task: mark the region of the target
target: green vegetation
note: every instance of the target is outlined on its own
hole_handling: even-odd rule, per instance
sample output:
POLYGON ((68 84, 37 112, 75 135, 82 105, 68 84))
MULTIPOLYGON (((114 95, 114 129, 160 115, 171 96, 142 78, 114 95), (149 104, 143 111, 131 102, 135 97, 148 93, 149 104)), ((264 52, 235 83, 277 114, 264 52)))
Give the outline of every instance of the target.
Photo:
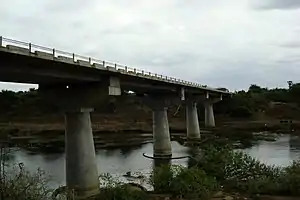
POLYGON ((252 117, 256 113, 263 113, 266 115, 281 118, 293 118, 298 116, 293 114, 291 111, 295 109, 299 111, 300 100, 299 96, 300 92, 300 83, 295 84, 291 84, 288 89, 278 88, 273 89, 263 88, 254 84, 249 87, 248 91, 237 91, 233 94, 232 98, 227 98, 222 101, 216 105, 216 112, 221 113, 225 113, 229 116, 235 118, 247 118, 252 117), (279 105, 285 105, 285 112, 279 113, 272 112, 272 109, 276 103, 279 105))
POLYGON ((163 193, 172 194, 172 196, 178 196, 191 199, 201 198, 202 199, 206 199, 212 196, 212 194, 218 190, 219 188, 218 182, 217 182, 215 177, 209 175, 202 169, 197 167, 187 168, 179 166, 162 166, 157 168, 153 171, 150 179, 156 193, 163 193))
POLYGON ((39 170, 33 174, 26 170, 22 163, 12 166, 7 164, 7 159, 9 159, 9 151, 5 148, 0 147, 0 200, 24 200, 22 199, 31 200, 36 200, 41 199, 45 200, 50 199, 52 192, 48 185, 50 178, 46 176, 45 171, 39 170))
POLYGON ((137 188, 133 189, 133 187, 129 184, 125 184, 117 179, 118 178, 114 178, 109 174, 103 174, 101 175, 100 176, 100 182, 103 189, 102 189, 100 194, 98 198, 96 199, 103 200, 117 200, 115 199, 122 200, 145 200, 149 199, 148 195, 147 195, 146 191, 139 189, 141 188, 135 189, 137 188))
MULTIPOLYGON (((153 194, 168 194, 172 197, 181 197, 185 199, 210 199, 213 195, 219 191, 230 194, 235 192, 248 196, 260 194, 300 196, 300 162, 295 162, 285 168, 270 166, 262 163, 242 152, 233 150, 230 145, 211 144, 203 145, 200 156, 196 158, 190 158, 195 160, 194 165, 189 167, 163 165, 154 169, 149 179, 145 180, 154 187, 154 192, 147 192, 137 184, 126 184, 108 174, 103 174, 100 176, 101 190, 100 196, 95 199, 116 200, 133 200, 152 199, 153 194)), ((48 188, 47 184, 49 180, 41 170, 32 175, 21 165, 16 168, 11 168, 3 167, 3 161, 0 169, 10 169, 12 170, 1 171, 1 200, 8 199, 27 199, 31 200, 50 199, 51 195, 53 191, 48 188)))
MULTIPOLYGON (((292 118, 300 115, 293 114, 293 111, 299 111, 300 99, 299 95, 300 91, 300 83, 290 84, 289 89, 281 88, 277 88, 273 89, 263 88, 254 84, 249 87, 248 91, 243 90, 234 92, 231 98, 225 98, 220 102, 215 105, 215 110, 216 114, 225 115, 234 118, 240 118, 238 119, 255 117, 255 113, 263 113, 269 116, 273 116, 281 118, 292 118), (281 103, 281 105, 285 105, 283 112, 276 110, 272 112, 272 109, 276 103, 281 103)), ((60 105, 58 101, 52 101, 44 94, 34 89, 24 92, 2 91, 0 93, 0 102, 1 116, 6 119, 30 114, 30 116, 37 116, 55 114, 62 112, 62 105, 60 105)), ((132 100, 126 97, 129 93, 123 92, 124 98, 122 97, 114 100, 106 98, 96 106, 95 113, 113 113, 116 111, 124 109, 124 104, 140 108, 145 112, 149 112, 149 109, 143 109, 145 107, 139 99, 131 97, 132 100)), ((173 108, 176 110, 177 106, 173 108)))
POLYGON ((154 183, 157 183, 160 188, 156 189, 161 193, 169 193, 182 196, 188 199, 192 194, 194 198, 199 197, 203 199, 208 198, 217 191, 222 190, 229 193, 233 193, 237 192, 246 195, 268 194, 271 195, 285 195, 300 196, 300 162, 294 162, 289 166, 285 168, 270 166, 264 164, 244 153, 237 151, 233 151, 229 146, 217 147, 207 145, 203 150, 203 157, 198 161, 196 165, 190 168, 180 168, 179 173, 176 169, 172 176, 170 176, 170 170, 166 167, 161 167, 160 169, 156 169, 158 174, 154 179, 154 183))

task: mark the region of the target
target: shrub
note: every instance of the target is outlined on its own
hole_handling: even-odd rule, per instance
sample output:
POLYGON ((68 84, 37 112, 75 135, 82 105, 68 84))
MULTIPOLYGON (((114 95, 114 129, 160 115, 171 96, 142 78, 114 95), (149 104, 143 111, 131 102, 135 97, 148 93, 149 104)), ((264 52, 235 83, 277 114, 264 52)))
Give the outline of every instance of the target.
POLYGON ((284 169, 280 179, 281 185, 281 192, 286 194, 295 195, 300 195, 300 161, 294 161, 292 164, 284 169))
POLYGON ((248 193, 276 193, 278 190, 279 179, 281 175, 281 171, 280 168, 275 167, 264 164, 245 153, 241 152, 231 152, 229 155, 229 159, 226 164, 225 171, 225 175, 223 185, 228 189, 233 189, 248 193))
POLYGON ((22 199, 31 200, 42 200, 40 199, 46 200, 51 198, 52 190, 48 188, 48 183, 49 179, 42 170, 38 170, 36 173, 32 174, 25 169, 22 164, 19 164, 19 168, 15 166, 10 169, 12 170, 6 170, 4 176, 2 173, 1 182, 1 199, 5 199, 24 200, 22 199))
POLYGON ((152 186, 153 186, 155 192, 158 193, 170 193, 171 191, 171 183, 176 173, 179 169, 177 168, 182 168, 178 166, 162 165, 159 167, 155 167, 150 176, 150 180, 149 181, 152 186))
POLYGON ((216 179, 207 175, 204 171, 198 168, 194 167, 188 169, 186 168, 181 168, 181 169, 177 176, 175 176, 170 185, 171 187, 171 191, 173 195, 178 195, 188 199, 192 198, 196 198, 207 199, 211 197, 212 193, 218 189, 218 185, 216 179))
POLYGON ((101 174, 100 177, 100 182, 103 187, 100 193, 96 199, 102 200, 147 200, 147 196, 146 192, 142 190, 134 189, 129 185, 121 182, 116 178, 114 178, 109 174, 101 174))
POLYGON ((204 149, 203 156, 201 160, 199 160, 197 166, 205 171, 209 175, 214 177, 223 185, 226 190, 233 190, 241 192, 253 194, 256 193, 265 193, 269 194, 274 193, 279 193, 280 189, 280 177, 282 177, 282 171, 280 168, 266 165, 255 159, 245 153, 237 151, 233 151, 233 149, 227 146, 219 147, 210 146, 204 149))
POLYGON ((216 178, 218 181, 222 181, 225 179, 226 175, 225 176, 226 170, 225 172, 226 167, 229 163, 231 152, 231 147, 224 145, 221 147, 210 145, 204 145, 203 148, 202 158, 198 160, 197 167, 204 170, 207 174, 211 176, 216 178))
POLYGON ((95 199, 102 200, 148 200, 146 192, 141 191, 133 190, 128 187, 124 185, 118 185, 118 186, 110 188, 106 188, 102 190, 101 191, 99 195, 100 196, 95 199))
POLYGON ((154 188, 155 193, 166 193, 174 195, 181 196, 187 198, 208 198, 218 187, 217 180, 213 177, 207 176, 207 174, 202 170, 196 167, 188 168, 180 166, 175 166, 163 165, 156 168, 152 173, 150 181, 154 188))

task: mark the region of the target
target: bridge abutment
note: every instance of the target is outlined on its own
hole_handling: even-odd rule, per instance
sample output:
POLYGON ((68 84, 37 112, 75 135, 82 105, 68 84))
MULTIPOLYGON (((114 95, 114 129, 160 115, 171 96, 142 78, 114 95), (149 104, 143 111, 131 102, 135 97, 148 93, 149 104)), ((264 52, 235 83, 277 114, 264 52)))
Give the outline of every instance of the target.
POLYGON ((95 195, 99 193, 99 183, 97 167, 94 144, 91 122, 90 115, 91 109, 79 108, 81 109, 75 109, 69 110, 65 112, 65 122, 66 126, 65 131, 65 142, 66 164, 66 185, 69 191, 72 190, 74 191, 76 197, 83 198, 89 197, 95 195))

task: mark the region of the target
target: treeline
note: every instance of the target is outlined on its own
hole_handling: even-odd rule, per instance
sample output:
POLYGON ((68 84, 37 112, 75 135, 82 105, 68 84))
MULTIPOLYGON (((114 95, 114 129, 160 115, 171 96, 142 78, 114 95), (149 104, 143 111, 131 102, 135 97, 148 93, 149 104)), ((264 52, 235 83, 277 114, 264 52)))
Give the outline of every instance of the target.
MULTIPOLYGON (((251 117, 256 113, 277 114, 275 113, 269 113, 273 105, 287 105, 284 109, 288 107, 294 111, 299 113, 300 103, 300 83, 295 84, 290 84, 290 88, 280 88, 270 89, 261 87, 257 85, 251 85, 247 91, 242 90, 233 93, 233 95, 229 98, 225 98, 220 102, 215 105, 215 114, 224 115, 235 118, 247 118, 251 117)), ((62 105, 58 102, 51 101, 40 93, 35 89, 31 89, 28 91, 24 91, 16 92, 4 90, 0 92, 0 104, 1 116, 35 116, 59 113, 63 111, 62 105)), ((141 108, 147 112, 151 111, 137 98, 126 98, 126 94, 125 96, 114 100, 110 99, 107 99, 96 106, 95 111, 102 113, 111 113, 118 112, 118 108, 122 109, 126 112, 125 108, 134 106, 139 108, 141 111, 141 108)), ((199 106, 199 110, 203 115, 203 107, 199 106)), ((181 110, 184 114, 184 109, 181 110)))
POLYGON ((222 101, 216 105, 216 112, 220 112, 225 113, 231 117, 240 118, 247 118, 252 116, 257 113, 273 114, 269 112, 271 111, 273 107, 273 111, 276 107, 279 112, 279 107, 283 108, 283 112, 285 111, 289 112, 292 110, 299 113, 300 97, 300 82, 295 84, 290 84, 289 89, 282 88, 278 88, 270 89, 261 87, 257 85, 253 84, 249 87, 248 91, 241 90, 234 93, 231 98, 227 98, 222 101), (286 110, 289 108, 289 111, 286 110))
MULTIPOLYGON (((8 117, 22 116, 22 117, 26 116, 30 117, 35 116, 44 116, 56 114, 62 114, 65 110, 65 106, 59 101, 59 97, 53 98, 49 98, 49 96, 42 93, 38 90, 33 88, 28 91, 20 91, 16 92, 7 90, 2 90, 0 93, 0 117, 8 117), (53 99, 57 99, 56 101, 53 99)), ((133 95, 128 93, 124 92, 122 96, 115 98, 113 97, 109 98, 104 96, 101 100, 94 108, 96 113, 116 113, 117 110, 122 111, 122 113, 130 112, 130 107, 134 106, 137 108, 145 107, 142 102, 138 100, 140 98, 127 98, 128 95, 133 95)))

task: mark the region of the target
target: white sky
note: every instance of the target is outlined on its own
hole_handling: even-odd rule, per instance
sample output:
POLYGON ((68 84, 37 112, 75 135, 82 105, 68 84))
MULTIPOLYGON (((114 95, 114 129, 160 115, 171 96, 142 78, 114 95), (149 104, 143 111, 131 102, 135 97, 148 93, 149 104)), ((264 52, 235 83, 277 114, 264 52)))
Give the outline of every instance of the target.
MULTIPOLYGON (((248 88, 250 84, 257 84, 266 87, 287 87, 287 79, 300 83, 300 0, 187 0, 88 0, 84 1, 78 0, 41 0, 9 0, 0 6, 0 35, 10 38, 42 45, 118 63, 184 79, 215 87, 226 87, 232 90, 248 88)), ((0 89, 7 89, 20 90, 27 89, 33 85, 0 83, 0 89)))

